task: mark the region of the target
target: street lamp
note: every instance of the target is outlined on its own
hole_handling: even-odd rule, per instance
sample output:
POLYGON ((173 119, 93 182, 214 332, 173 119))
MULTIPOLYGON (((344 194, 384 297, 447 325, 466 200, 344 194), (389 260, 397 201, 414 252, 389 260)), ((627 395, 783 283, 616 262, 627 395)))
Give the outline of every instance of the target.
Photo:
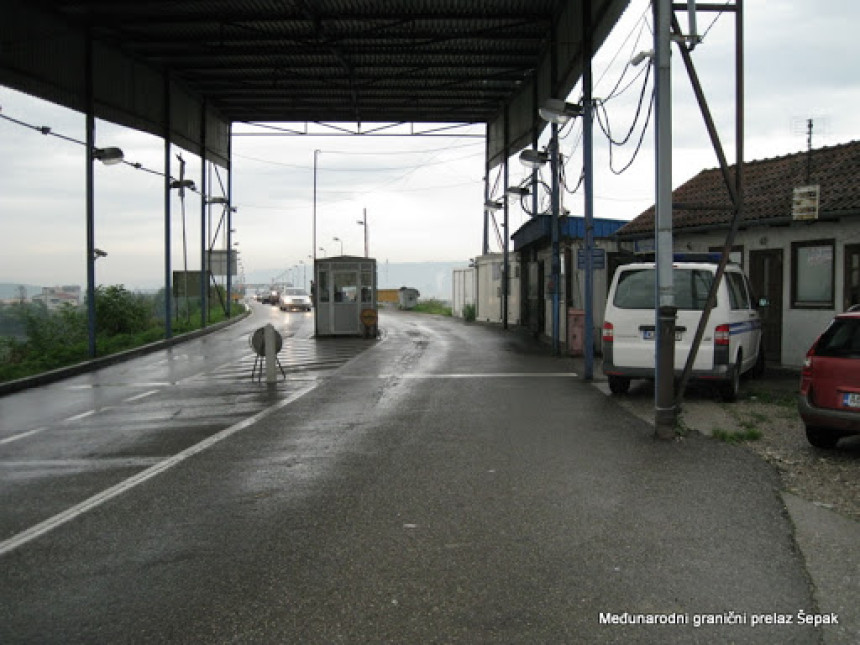
MULTIPOLYGON (((551 124, 550 159, 552 170, 552 257, 551 271, 554 288, 553 297, 553 349, 558 352, 559 307, 558 282, 560 278, 559 237, 560 188, 559 167, 559 126, 567 123, 572 118, 579 116, 583 117, 585 194, 584 232, 585 244, 584 345, 585 361, 584 378, 588 381, 592 380, 593 368, 593 210, 591 144, 591 69, 589 60, 584 78, 585 96, 582 104, 569 103, 562 99, 554 98, 547 99, 539 109, 540 117, 551 124)), ((523 163, 535 162, 537 157, 528 155, 523 163)))
POLYGON ((327 257, 327 255, 326 251, 323 247, 319 247, 319 252, 320 250, 323 254, 323 257, 327 257))
POLYGON ((343 241, 338 237, 333 237, 332 240, 340 243, 340 255, 343 256, 343 241))
POLYGON ((369 256, 368 230, 367 210, 366 207, 363 212, 363 219, 357 221, 357 224, 364 226, 364 243, 365 257, 368 258, 369 256))
POLYGON ((573 117, 583 115, 583 107, 579 104, 569 103, 561 99, 550 98, 546 100, 539 109, 539 115, 543 120, 556 125, 564 125, 573 117))
POLYGON ((93 159, 101 161, 105 165, 115 165, 121 163, 124 159, 124 153, 119 147, 108 147, 106 148, 94 148, 92 153, 93 159))
POLYGON ((107 165, 115 165, 122 162, 124 158, 123 151, 117 147, 98 148, 93 145, 95 133, 95 120, 92 113, 88 111, 86 122, 88 152, 87 157, 86 180, 86 248, 87 284, 87 310, 88 354, 90 358, 96 357, 96 333, 95 282, 95 260, 99 257, 105 257, 106 253, 96 250, 95 245, 94 161, 98 160, 107 165))
POLYGON ((317 186, 318 164, 318 157, 321 151, 317 149, 318 150, 314 150, 313 163, 313 216, 312 239, 312 247, 314 250, 314 261, 316 258, 316 251, 317 245, 316 237, 317 231, 317 186))

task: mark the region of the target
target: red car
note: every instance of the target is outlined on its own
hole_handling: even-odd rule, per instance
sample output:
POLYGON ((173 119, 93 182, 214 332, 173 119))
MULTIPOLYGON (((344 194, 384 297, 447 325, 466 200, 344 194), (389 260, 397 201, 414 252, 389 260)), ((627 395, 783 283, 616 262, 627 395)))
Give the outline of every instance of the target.
POLYGON ((806 427, 806 433, 809 443, 819 448, 833 448, 841 437, 860 434, 860 307, 855 305, 848 312, 837 315, 807 353, 802 371, 798 407, 800 415, 806 427))

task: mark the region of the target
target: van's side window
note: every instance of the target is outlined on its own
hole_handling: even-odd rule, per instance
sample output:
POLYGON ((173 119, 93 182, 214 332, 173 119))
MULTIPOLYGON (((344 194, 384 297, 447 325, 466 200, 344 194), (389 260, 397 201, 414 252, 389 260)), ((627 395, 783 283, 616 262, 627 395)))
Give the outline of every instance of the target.
POLYGON ((750 309, 750 303, 748 294, 741 275, 737 273, 727 272, 725 276, 729 293, 730 305, 733 310, 746 309, 750 309))

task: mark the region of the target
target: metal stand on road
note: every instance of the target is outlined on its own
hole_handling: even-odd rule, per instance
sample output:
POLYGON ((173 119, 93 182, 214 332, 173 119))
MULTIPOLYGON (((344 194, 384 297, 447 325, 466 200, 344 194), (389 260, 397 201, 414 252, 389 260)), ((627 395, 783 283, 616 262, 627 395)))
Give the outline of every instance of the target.
POLYGON ((277 356, 283 345, 283 338, 270 323, 265 326, 258 329, 249 337, 249 342, 256 355, 254 365, 252 369, 252 379, 254 379, 259 365, 260 374, 257 380, 262 380, 264 364, 266 368, 266 382, 273 384, 276 380, 275 365, 281 372, 286 380, 286 374, 277 356))

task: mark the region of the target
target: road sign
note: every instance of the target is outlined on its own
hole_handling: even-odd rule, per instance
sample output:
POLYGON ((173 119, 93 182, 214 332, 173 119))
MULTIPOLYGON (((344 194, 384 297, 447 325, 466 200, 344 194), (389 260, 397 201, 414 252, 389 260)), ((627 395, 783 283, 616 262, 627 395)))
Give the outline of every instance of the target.
MULTIPOLYGON (((592 248, 592 267, 595 269, 604 269, 606 265, 606 254, 605 249, 599 248, 592 248)), ((584 270, 587 256, 585 249, 577 249, 577 269, 584 270)))
POLYGON ((360 319, 364 326, 369 328, 375 326, 378 321, 378 314, 377 310, 373 309, 363 309, 360 314, 360 319))

